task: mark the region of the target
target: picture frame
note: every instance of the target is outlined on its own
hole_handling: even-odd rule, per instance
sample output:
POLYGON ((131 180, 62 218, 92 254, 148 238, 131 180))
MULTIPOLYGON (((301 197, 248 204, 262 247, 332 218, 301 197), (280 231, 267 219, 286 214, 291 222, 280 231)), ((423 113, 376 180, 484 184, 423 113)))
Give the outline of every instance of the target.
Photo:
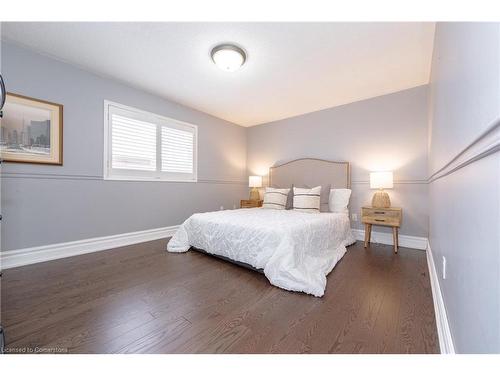
POLYGON ((7 92, 3 114, 0 138, 0 148, 3 162, 43 164, 62 166, 63 162, 63 105, 14 93, 7 92))

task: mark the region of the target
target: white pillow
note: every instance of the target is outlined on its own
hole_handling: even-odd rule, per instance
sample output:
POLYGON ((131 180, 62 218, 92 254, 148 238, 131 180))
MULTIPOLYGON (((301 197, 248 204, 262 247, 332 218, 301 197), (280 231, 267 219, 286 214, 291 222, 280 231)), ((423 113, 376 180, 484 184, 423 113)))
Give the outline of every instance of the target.
POLYGON ((300 211, 300 212, 319 213, 320 211, 320 205, 321 185, 311 189, 302 188, 298 188, 294 187, 293 190, 294 194, 293 199, 293 210, 300 211))
POLYGON ((266 187, 264 194, 264 196, 262 208, 273 209, 284 210, 286 207, 287 200, 290 189, 281 189, 266 187))
POLYGON ((329 206, 330 212, 341 213, 348 213, 348 207, 351 194, 351 189, 331 189, 329 197, 329 206))

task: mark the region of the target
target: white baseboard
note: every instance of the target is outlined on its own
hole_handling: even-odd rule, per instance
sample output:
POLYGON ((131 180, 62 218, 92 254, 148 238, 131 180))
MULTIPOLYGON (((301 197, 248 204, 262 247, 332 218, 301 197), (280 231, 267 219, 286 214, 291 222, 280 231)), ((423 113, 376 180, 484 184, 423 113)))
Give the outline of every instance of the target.
POLYGON ((437 272, 436 270, 431 248, 428 242, 427 253, 427 260, 432 291, 436 321, 438 335, 441 354, 455 354, 455 349, 449 325, 445 306, 441 291, 437 272))
MULTIPOLYGON (((399 235, 399 246, 406 247, 414 249, 425 250, 427 249, 428 239, 425 237, 420 237, 405 235, 399 235)), ((371 237, 371 242, 389 245, 393 245, 393 237, 392 233, 376 232, 372 230, 371 237)), ((361 229, 352 229, 353 234, 357 240, 364 241, 364 237, 365 231, 361 229)))
POLYGON ((7 251, 0 253, 0 269, 6 269, 41 262, 67 257, 110 249, 164 238, 172 236, 176 231, 178 226, 166 227, 127 233, 68 242, 7 251))

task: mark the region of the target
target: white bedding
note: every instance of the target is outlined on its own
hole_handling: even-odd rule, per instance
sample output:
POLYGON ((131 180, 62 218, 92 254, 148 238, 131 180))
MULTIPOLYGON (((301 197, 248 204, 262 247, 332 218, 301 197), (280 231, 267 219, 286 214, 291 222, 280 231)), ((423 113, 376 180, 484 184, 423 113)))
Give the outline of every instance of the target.
POLYGON ((306 213, 289 210, 280 210, 253 208, 211 212, 194 214, 183 223, 169 242, 167 248, 168 252, 185 252, 192 246, 212 254, 221 255, 231 259, 249 264, 256 268, 261 268, 271 284, 287 290, 303 292, 319 297, 323 296, 326 285, 326 277, 336 264, 345 254, 347 246, 355 242, 350 227, 348 215, 344 213, 306 213))

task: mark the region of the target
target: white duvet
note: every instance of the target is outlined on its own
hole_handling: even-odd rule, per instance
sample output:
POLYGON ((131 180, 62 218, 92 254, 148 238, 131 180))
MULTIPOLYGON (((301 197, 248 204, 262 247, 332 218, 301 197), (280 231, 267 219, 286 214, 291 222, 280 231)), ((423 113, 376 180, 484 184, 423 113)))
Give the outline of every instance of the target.
POLYGON ((348 215, 337 213, 319 213, 315 214, 299 212, 291 210, 280 210, 253 208, 211 212, 194 214, 183 223, 169 242, 167 248, 168 252, 186 252, 191 246, 204 250, 209 253, 219 255, 263 269, 265 275, 273 285, 288 290, 308 293, 318 297, 323 296, 326 286, 326 277, 336 264, 345 254, 347 246, 355 242, 350 227, 348 215))

